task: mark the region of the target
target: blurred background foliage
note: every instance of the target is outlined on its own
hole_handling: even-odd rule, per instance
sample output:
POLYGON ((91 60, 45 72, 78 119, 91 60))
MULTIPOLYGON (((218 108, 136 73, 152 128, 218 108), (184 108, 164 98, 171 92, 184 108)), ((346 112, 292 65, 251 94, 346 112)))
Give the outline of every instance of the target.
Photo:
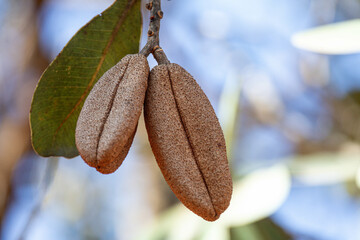
MULTIPOLYGON (((164 16, 161 28, 161 44, 171 61, 180 64, 195 77, 211 101, 223 126, 234 179, 234 195, 229 209, 214 223, 205 222, 179 204, 162 177, 151 152, 142 118, 130 154, 116 173, 109 175, 102 175, 91 169, 78 157, 73 159, 39 158, 31 149, 28 116, 32 94, 40 75, 79 28, 110 5, 112 0, 0 0, 0 199, 1 239, 231 239, 259 240, 266 239, 360 240, 360 123, 360 95, 359 40, 359 22, 355 19, 360 18, 360 0, 307 0, 297 1, 233 0, 163 1, 164 16), (336 25, 304 32, 308 29, 336 22, 344 22, 345 29, 336 25)), ((147 32, 148 12, 143 8, 144 25, 143 32, 147 32)), ((145 43, 147 34, 143 34, 141 46, 145 43)), ((155 66, 155 61, 149 57, 150 66, 155 66)))

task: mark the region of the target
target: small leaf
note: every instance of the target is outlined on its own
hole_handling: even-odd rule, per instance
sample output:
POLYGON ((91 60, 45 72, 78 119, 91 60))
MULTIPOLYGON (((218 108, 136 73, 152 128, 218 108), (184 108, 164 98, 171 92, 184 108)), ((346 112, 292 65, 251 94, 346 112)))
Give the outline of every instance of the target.
POLYGON ((95 17, 77 32, 43 74, 34 93, 30 114, 30 121, 32 133, 32 143, 35 151, 42 156, 62 156, 70 158, 79 155, 75 145, 75 130, 77 119, 85 99, 95 83, 105 72, 119 61, 126 54, 138 52, 141 29, 141 23, 140 0, 118 0, 102 13, 95 17))
POLYGON ((298 48, 318 53, 327 54, 347 54, 356 53, 360 52, 360 20, 358 19, 356 20, 346 21, 338 23, 331 24, 318 27, 308 30, 297 33, 293 35, 291 40, 293 45, 298 48))
POLYGON ((336 153, 327 153, 329 152, 318 153, 306 156, 298 156, 293 158, 289 160, 289 165, 292 176, 298 181, 309 186, 317 186, 330 185, 344 182, 349 181, 355 179, 357 170, 359 165, 359 152, 355 151, 354 153, 346 153, 342 152, 336 153))
MULTIPOLYGON (((164 215, 157 219, 149 229, 145 229, 136 239, 147 240, 164 239, 175 240, 182 239, 186 240, 193 239, 208 239, 207 236, 212 235, 217 236, 224 235, 216 239, 229 239, 224 234, 224 229, 234 226, 251 226, 256 231, 258 230, 257 225, 250 225, 268 217, 276 211, 286 200, 290 191, 291 185, 291 177, 287 166, 281 164, 256 170, 247 174, 242 178, 235 182, 233 196, 229 207, 216 222, 207 222, 187 209, 184 205, 178 204, 166 211, 164 215), (213 230, 214 232, 207 232, 214 227, 218 228, 213 230)), ((251 238, 255 240, 261 238, 251 238)), ((243 239, 251 239, 246 237, 243 239)))
POLYGON ((231 238, 229 230, 227 227, 221 224, 207 224, 206 229, 202 235, 199 239, 200 240, 217 240, 221 239, 222 240, 230 240, 231 238))
POLYGON ((275 212, 284 202, 288 196, 291 186, 291 178, 290 173, 287 167, 281 164, 265 168, 256 170, 246 175, 239 181, 235 182, 233 195, 230 206, 222 215, 218 222, 228 226, 236 226, 249 224, 264 218, 275 212))
POLYGON ((224 85, 220 98, 219 103, 219 120, 223 130, 226 143, 227 151, 228 158, 231 166, 232 162, 233 146, 235 146, 235 142, 236 138, 235 137, 238 126, 237 125, 237 120, 240 117, 239 108, 241 92, 241 79, 232 76, 226 78, 224 85))

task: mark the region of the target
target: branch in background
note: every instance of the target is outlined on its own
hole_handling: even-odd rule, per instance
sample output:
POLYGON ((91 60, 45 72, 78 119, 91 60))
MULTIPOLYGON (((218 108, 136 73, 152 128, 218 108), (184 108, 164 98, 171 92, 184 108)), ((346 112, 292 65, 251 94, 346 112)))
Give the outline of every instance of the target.
MULTIPOLYGON (((28 49, 32 49, 32 54, 26 58, 22 58, 24 62, 17 62, 19 71, 8 73, 15 76, 12 80, 17 82, 11 101, 12 105, 7 107, 12 110, 7 113, 5 108, 2 113, 2 120, 0 124, 0 150, 1 154, 0 167, 0 178, 2 182, 0 185, 0 226, 2 226, 3 219, 6 211, 10 203, 10 197, 12 193, 12 189, 11 182, 13 171, 17 164, 24 154, 31 149, 29 122, 28 117, 32 93, 36 85, 38 78, 49 63, 41 52, 40 44, 37 26, 37 18, 45 0, 32 0, 35 8, 27 8, 17 1, 8 1, 11 5, 10 10, 5 16, 5 24, 11 25, 14 17, 21 23, 20 25, 24 24, 25 28, 8 28, 12 31, 17 31, 17 37, 25 39, 24 41, 20 41, 19 44, 24 43, 28 49), (24 13, 19 18, 18 11, 24 13)), ((13 54, 24 54, 20 51, 25 48, 22 44, 12 48, 19 50, 13 54)), ((4 40, 12 41, 11 34, 4 40)), ((0 236, 2 231, 0 227, 0 236)), ((11 72, 11 69, 6 70, 11 72)))
POLYGON ((146 4, 146 8, 151 11, 150 12, 150 21, 148 33, 148 39, 146 44, 142 50, 139 52, 142 54, 146 56, 148 56, 151 52, 158 63, 159 64, 166 64, 170 63, 166 56, 166 55, 163 50, 160 46, 159 40, 160 20, 161 20, 163 16, 163 12, 161 10, 161 0, 153 0, 146 4))

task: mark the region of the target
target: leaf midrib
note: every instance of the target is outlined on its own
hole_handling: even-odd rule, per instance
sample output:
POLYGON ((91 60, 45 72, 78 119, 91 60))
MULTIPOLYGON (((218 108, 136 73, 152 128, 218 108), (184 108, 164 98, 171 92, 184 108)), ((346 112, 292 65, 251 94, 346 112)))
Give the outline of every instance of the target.
POLYGON ((95 80, 104 62, 107 54, 116 36, 122 25, 129 13, 129 12, 136 2, 138 0, 129 0, 129 1, 122 14, 120 15, 116 25, 109 39, 107 44, 102 53, 100 60, 94 73, 92 76, 90 81, 86 89, 81 96, 74 106, 68 114, 59 125, 54 134, 52 144, 54 146, 57 134, 58 134, 60 130, 71 116, 72 116, 76 109, 78 108, 85 98, 90 90, 91 90, 95 80))

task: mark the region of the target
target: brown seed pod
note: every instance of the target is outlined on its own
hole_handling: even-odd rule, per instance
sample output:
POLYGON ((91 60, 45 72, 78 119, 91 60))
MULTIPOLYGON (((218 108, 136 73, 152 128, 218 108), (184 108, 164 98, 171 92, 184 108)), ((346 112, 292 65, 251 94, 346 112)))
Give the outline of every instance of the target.
POLYGON ((136 131, 138 120, 142 110, 147 84, 149 72, 149 67, 146 57, 140 54, 126 55, 122 60, 104 74, 94 86, 87 98, 81 111, 77 122, 75 138, 77 147, 81 156, 88 165, 95 168, 100 172, 106 174, 114 172, 120 166, 127 154, 131 145, 136 131))
POLYGON ((168 184, 175 194, 183 204, 195 213, 209 221, 213 221, 219 218, 220 214, 225 211, 229 204, 232 193, 232 181, 227 159, 225 141, 220 125, 213 109, 207 97, 190 74, 180 66, 176 64, 165 64, 154 67, 151 71, 145 101, 144 115, 150 143, 158 164, 168 184))

